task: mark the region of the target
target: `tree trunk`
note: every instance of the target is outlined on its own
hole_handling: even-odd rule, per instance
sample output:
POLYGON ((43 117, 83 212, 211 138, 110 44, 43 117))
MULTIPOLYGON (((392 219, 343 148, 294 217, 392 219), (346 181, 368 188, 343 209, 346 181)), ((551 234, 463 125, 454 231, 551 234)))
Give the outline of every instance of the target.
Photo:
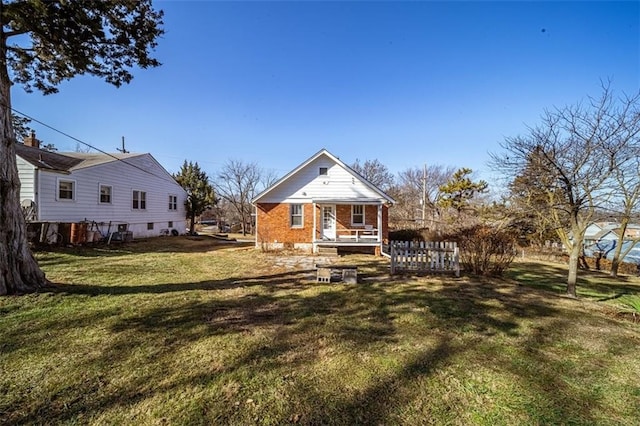
POLYGON ((192 207, 190 214, 190 218, 189 216, 190 221, 189 234, 192 235, 194 234, 195 230, 195 220, 196 218, 195 211, 192 207))
POLYGON ((619 237, 617 241, 617 245, 615 248, 611 266, 610 276, 614 277, 618 277, 618 272, 621 254, 622 250, 622 246, 628 225, 629 219, 626 217, 624 217, 621 222, 621 226, 619 231, 620 233, 619 237))
POLYGON ((45 275, 38 265, 28 245, 25 220, 20 205, 20 186, 15 153, 15 138, 11 120, 11 107, 10 90, 11 84, 7 72, 5 43, 4 34, 0 39, 0 105, 0 274, 0 295, 26 293, 35 291, 47 284, 45 275))
POLYGON ((568 269, 569 269, 567 282, 566 293, 567 295, 575 298, 577 295, 576 291, 577 275, 579 260, 581 249, 581 242, 574 241, 570 253, 568 269))

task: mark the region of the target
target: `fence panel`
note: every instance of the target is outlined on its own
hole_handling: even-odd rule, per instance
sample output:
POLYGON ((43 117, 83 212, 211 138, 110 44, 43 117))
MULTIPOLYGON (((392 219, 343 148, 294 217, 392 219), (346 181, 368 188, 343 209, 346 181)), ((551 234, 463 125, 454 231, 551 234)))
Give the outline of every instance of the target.
POLYGON ((460 272, 458 248, 456 242, 424 242, 402 241, 390 241, 391 265, 391 274, 403 272, 429 273, 444 272, 453 272, 457 278, 460 272))

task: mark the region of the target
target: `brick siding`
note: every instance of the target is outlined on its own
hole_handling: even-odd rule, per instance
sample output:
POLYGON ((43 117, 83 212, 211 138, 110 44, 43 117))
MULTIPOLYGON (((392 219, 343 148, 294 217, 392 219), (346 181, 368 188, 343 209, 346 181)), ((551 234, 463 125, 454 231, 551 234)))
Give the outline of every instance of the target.
MULTIPOLYGON (((257 206, 257 243, 309 243, 313 234, 313 203, 303 204, 303 228, 292 228, 290 224, 290 204, 260 203, 257 206)), ((351 225, 351 205, 336 205, 336 229, 352 229, 357 227, 351 225)), ((377 228, 377 205, 365 205, 365 224, 377 228)), ((388 241, 388 206, 382 205, 382 236, 384 241, 388 241)), ((321 227, 320 207, 318 204, 315 209, 317 228, 321 227)), ((314 237, 319 238, 320 234, 316 229, 314 237)))

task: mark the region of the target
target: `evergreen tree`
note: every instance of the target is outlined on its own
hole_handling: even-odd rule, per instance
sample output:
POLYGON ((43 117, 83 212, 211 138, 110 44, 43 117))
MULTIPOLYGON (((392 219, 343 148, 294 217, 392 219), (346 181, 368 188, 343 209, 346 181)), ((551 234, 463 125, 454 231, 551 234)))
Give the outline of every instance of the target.
POLYGON ((468 168, 461 168, 455 172, 450 180, 439 188, 441 193, 438 204, 444 208, 453 208, 459 214, 468 207, 471 200, 478 194, 485 192, 488 187, 488 183, 482 180, 475 182, 471 180, 472 170, 468 168))
POLYGON ((212 186, 206 173, 202 171, 197 163, 188 162, 185 160, 179 173, 174 176, 175 180, 184 188, 188 195, 186 203, 187 217, 190 221, 190 233, 194 234, 195 218, 201 214, 207 209, 216 204, 215 194, 212 186))

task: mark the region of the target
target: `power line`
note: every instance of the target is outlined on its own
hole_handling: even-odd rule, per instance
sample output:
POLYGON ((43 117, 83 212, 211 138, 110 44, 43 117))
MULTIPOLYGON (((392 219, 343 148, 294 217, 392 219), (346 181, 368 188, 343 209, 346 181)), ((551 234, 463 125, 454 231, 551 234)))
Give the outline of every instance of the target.
MULTIPOLYGON (((81 140, 58 129, 35 118, 12 107, 10 107, 11 111, 12 111, 51 130, 60 134, 72 140, 77 142, 116 160, 135 168, 143 172, 153 176, 157 178, 169 181, 165 176, 159 176, 143 168, 129 162, 124 159, 119 158, 112 154, 102 150, 88 143, 81 140)), ((172 177, 171 182, 176 182, 172 177)))

